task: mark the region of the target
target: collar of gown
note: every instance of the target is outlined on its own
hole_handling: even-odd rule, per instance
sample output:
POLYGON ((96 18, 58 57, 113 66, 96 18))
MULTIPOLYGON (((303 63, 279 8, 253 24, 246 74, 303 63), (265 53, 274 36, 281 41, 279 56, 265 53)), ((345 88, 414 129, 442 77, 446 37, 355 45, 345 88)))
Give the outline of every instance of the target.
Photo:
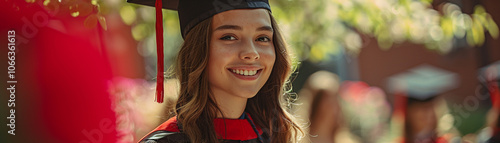
MULTIPOLYGON (((229 119, 217 118, 213 120, 215 130, 218 135, 219 139, 230 140, 241 140, 241 141, 254 139, 258 138, 258 137, 252 126, 252 125, 249 121, 253 122, 253 120, 248 113, 244 113, 248 119, 244 118, 234 119, 229 119)), ((172 132, 180 132, 179 128, 177 124, 177 118, 173 117, 161 125, 156 129, 154 130, 164 130, 172 132)), ((261 128, 256 125, 257 126, 256 128, 260 135, 263 133, 261 129, 261 128)))

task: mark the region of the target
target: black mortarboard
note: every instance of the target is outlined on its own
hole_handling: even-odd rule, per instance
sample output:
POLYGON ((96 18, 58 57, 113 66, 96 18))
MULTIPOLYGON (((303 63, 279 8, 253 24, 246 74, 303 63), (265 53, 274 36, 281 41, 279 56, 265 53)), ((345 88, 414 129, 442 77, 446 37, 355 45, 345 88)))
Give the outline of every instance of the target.
MULTIPOLYGON (((239 9, 245 9, 262 8, 266 9, 270 11, 271 10, 267 0, 179 0, 162 0, 163 5, 162 8, 178 11, 179 19, 181 27, 182 36, 184 37, 195 25, 204 20, 218 13, 230 10, 239 9)), ((156 0, 126 0, 130 3, 134 3, 150 6, 154 6, 156 0)))
POLYGON ((271 11, 268 0, 127 0, 127 2, 132 3, 156 7, 156 31, 158 62, 157 84, 156 101, 162 104, 163 100, 163 35, 157 33, 163 33, 162 14, 161 10, 162 8, 174 10, 178 11, 179 18, 181 29, 181 33, 184 38, 190 30, 196 25, 204 20, 217 14, 226 11, 237 9, 248 9, 263 8, 271 11))

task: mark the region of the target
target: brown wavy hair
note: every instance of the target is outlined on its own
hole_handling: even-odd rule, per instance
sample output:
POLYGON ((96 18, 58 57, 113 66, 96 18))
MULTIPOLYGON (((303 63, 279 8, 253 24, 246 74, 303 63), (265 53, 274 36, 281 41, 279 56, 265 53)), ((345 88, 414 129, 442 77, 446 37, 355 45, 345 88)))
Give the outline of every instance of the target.
MULTIPOLYGON (((176 104, 175 109, 178 120, 182 127, 182 131, 188 136, 193 143, 211 142, 219 142, 213 126, 213 120, 221 111, 218 107, 211 91, 209 87, 208 76, 206 68, 208 63, 210 42, 212 31, 211 26, 212 18, 203 21, 197 25, 185 36, 185 40, 179 52, 175 68, 175 72, 180 84, 179 98, 176 104)), ((300 138, 299 133, 303 134, 301 128, 293 121, 293 117, 286 112, 283 106, 288 95, 285 90, 289 84, 288 79, 292 72, 292 66, 289 52, 275 20, 269 11, 271 19, 271 24, 274 30, 273 37, 273 43, 275 48, 276 58, 271 74, 265 84, 253 98, 248 99, 245 111, 251 115, 255 124, 263 129, 263 131, 269 135, 272 143, 279 143, 294 142, 300 138)))

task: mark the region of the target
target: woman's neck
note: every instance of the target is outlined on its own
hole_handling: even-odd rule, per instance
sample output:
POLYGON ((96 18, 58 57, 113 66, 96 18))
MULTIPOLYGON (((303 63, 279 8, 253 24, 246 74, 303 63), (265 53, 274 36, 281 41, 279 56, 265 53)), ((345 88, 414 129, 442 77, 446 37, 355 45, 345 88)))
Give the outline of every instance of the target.
POLYGON ((217 117, 220 118, 224 117, 225 118, 232 119, 236 119, 240 117, 243 113, 246 107, 246 104, 248 99, 231 95, 223 94, 219 94, 214 96, 218 106, 223 114, 223 116, 219 113, 217 113, 217 117))

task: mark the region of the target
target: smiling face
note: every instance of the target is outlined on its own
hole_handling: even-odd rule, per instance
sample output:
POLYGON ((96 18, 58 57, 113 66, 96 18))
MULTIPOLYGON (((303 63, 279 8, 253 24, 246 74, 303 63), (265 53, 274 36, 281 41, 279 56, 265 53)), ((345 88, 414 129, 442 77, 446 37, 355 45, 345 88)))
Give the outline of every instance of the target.
POLYGON ((212 21, 212 33, 210 41, 209 54, 209 59, 207 67, 209 81, 211 90, 214 95, 221 97, 242 98, 246 99, 255 96, 269 78, 276 58, 273 42, 273 31, 269 14, 267 10, 263 9, 242 9, 240 10, 231 10, 214 15, 212 21))

